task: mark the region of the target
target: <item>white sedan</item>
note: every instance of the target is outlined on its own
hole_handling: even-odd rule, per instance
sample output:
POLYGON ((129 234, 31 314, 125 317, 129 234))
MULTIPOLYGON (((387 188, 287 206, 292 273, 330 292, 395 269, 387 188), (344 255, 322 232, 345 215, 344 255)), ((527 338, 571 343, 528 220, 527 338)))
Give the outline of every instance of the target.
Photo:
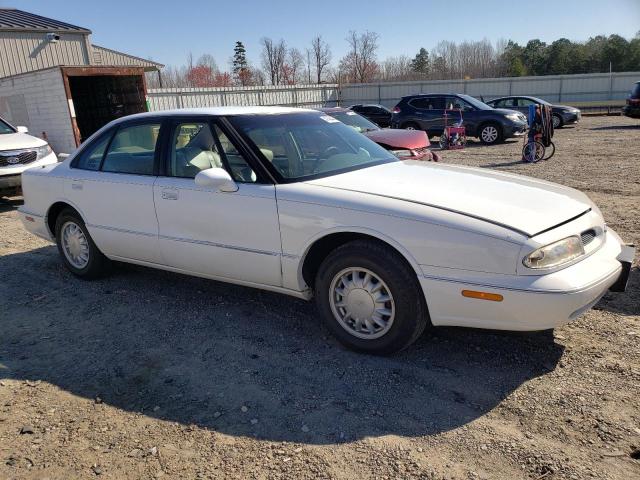
POLYGON ((569 322, 594 305, 609 289, 621 291, 625 288, 634 253, 604 221, 600 211, 582 192, 536 179, 473 168, 400 160, 351 128, 319 111, 276 107, 229 107, 148 113, 122 118, 105 126, 62 163, 23 173, 24 204, 19 213, 28 231, 56 242, 66 268, 79 277, 94 278, 107 272, 112 259, 274 291, 306 299, 315 298, 323 320, 340 341, 357 350, 379 353, 395 352, 414 342, 427 326, 445 325, 514 330, 543 330, 569 322))

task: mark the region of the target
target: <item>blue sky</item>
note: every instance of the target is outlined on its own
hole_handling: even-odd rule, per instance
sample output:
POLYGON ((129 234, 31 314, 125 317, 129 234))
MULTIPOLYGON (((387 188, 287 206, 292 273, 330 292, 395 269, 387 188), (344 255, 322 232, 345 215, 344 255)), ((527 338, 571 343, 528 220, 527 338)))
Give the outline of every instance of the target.
POLYGON ((315 34, 320 33, 331 45, 335 63, 344 54, 347 47, 345 37, 349 30, 374 31, 380 35, 379 57, 404 54, 413 56, 422 45, 429 50, 440 40, 479 40, 485 37, 492 41, 504 38, 524 43, 533 37, 549 42, 561 37, 577 40, 585 40, 594 35, 615 33, 630 38, 640 29, 640 0, 540 0, 519 2, 514 0, 450 1, 361 0, 357 1, 316 0, 224 0, 143 1, 139 0, 0 0, 0 6, 17 8, 92 29, 92 43, 159 61, 168 65, 180 65, 185 63, 188 52, 192 51, 195 58, 204 53, 211 53, 222 68, 226 68, 236 40, 244 41, 250 61, 259 66, 260 37, 284 38, 290 46, 296 46, 303 52, 315 34))

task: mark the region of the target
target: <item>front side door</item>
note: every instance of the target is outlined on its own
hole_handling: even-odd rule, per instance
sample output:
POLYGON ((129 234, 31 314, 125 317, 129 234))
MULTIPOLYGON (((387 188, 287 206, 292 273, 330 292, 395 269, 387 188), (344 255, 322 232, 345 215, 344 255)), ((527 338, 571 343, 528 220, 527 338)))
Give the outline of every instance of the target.
POLYGON ((159 243, 163 264, 188 272, 225 279, 275 286, 281 286, 281 268, 280 263, 281 247, 274 184, 261 183, 241 152, 218 125, 205 119, 194 118, 178 120, 171 125, 164 157, 164 175, 159 176, 154 186, 153 194, 159 226, 159 243), (199 172, 209 168, 225 168, 239 186, 236 192, 224 192, 196 185, 194 178, 199 172))
POLYGON ((537 104, 537 102, 527 98, 518 98, 517 101, 516 106, 512 107, 514 109, 521 112, 522 113, 526 116, 528 117, 529 110, 529 106, 537 104))
POLYGON ((154 119, 145 122, 127 123, 108 131, 85 148, 72 164, 72 177, 64 181, 65 195, 79 210, 96 245, 107 256, 158 263, 158 225, 155 213, 153 194, 157 154, 157 146, 162 123, 154 119))

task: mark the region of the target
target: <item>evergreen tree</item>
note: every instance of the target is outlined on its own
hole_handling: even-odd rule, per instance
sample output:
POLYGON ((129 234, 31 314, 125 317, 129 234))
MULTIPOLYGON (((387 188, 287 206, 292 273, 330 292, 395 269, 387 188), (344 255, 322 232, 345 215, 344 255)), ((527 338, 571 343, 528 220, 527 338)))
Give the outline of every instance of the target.
POLYGON ((233 58, 232 65, 232 70, 234 75, 241 85, 245 86, 249 83, 250 69, 249 71, 248 63, 246 57, 246 49, 241 41, 236 41, 233 58))
POLYGON ((411 62, 411 68, 413 71, 422 75, 428 75, 430 69, 430 65, 429 54, 425 48, 420 48, 419 51, 411 62))

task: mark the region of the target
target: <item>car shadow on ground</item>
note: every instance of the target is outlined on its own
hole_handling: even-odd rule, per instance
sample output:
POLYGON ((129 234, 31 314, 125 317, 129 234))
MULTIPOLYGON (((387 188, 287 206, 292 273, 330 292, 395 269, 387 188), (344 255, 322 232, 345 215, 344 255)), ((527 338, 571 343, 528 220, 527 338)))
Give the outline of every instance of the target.
POLYGON ((110 277, 92 282, 75 279, 61 265, 53 245, 32 251, 0 257, 4 281, 0 304, 2 331, 0 345, 0 377, 46 382, 79 396, 102 401, 117 408, 187 425, 192 424, 231 435, 316 444, 326 444, 388 434, 411 436, 430 435, 460 427, 488 413, 523 383, 554 369, 564 350, 549 331, 532 334, 513 334, 467 329, 435 329, 402 353, 386 358, 354 353, 338 345, 320 325, 311 303, 262 291, 133 266, 118 266, 110 277))
POLYGON ((4 213, 18 209, 23 203, 22 197, 13 197, 9 198, 0 196, 0 213, 4 213))
POLYGON ((590 128, 590 130, 598 131, 607 130, 640 130, 640 123, 636 124, 638 125, 611 125, 595 127, 590 128))

